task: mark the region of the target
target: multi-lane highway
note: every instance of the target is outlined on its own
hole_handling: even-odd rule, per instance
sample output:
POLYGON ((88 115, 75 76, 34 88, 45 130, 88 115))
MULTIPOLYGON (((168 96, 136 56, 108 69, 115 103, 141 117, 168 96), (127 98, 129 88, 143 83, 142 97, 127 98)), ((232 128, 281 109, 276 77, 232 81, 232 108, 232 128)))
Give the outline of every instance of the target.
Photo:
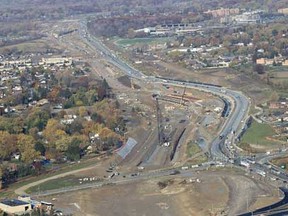
MULTIPOLYGON (((103 58, 120 69, 129 76, 143 81, 166 84, 185 86, 189 88, 195 88, 199 90, 208 92, 223 98, 229 102, 231 111, 228 115, 224 124, 218 136, 212 141, 211 146, 210 153, 214 161, 235 162, 228 159, 241 159, 238 155, 237 148, 234 148, 234 143, 242 133, 247 119, 250 102, 248 98, 240 92, 211 84, 194 82, 190 82, 150 76, 147 76, 140 71, 131 66, 124 61, 123 61, 110 50, 99 40, 89 34, 86 23, 82 21, 79 28, 80 37, 92 48, 98 51, 100 51, 103 58)), ((265 166, 256 160, 257 170, 266 170, 265 166)), ((265 160, 268 156, 263 155, 260 160, 265 160)), ((285 176, 281 175, 281 179, 285 176)))
MULTIPOLYGON (((147 82, 158 84, 174 85, 181 86, 188 88, 192 88, 211 93, 225 99, 225 100, 229 102, 229 111, 227 114, 226 120, 217 137, 211 142, 210 154, 212 157, 212 163, 217 162, 234 163, 234 159, 239 159, 237 149, 233 147, 235 141, 241 133, 247 118, 248 118, 248 113, 250 102, 248 98, 240 92, 215 85, 203 83, 169 79, 151 76, 147 76, 140 71, 134 68, 121 59, 104 45, 101 41, 95 38, 88 33, 86 23, 82 21, 80 25, 79 33, 81 38, 87 45, 101 53, 102 57, 108 62, 114 65, 124 72, 127 76, 147 82)), ((135 180, 170 175, 173 170, 181 170, 181 166, 180 168, 169 169, 156 172, 149 172, 134 176, 128 176, 127 178, 123 179, 116 178, 108 182, 110 184, 123 183, 135 180)), ((256 161, 250 163, 252 169, 249 170, 261 173, 260 171, 265 172, 265 175, 276 176, 284 181, 288 179, 287 175, 282 172, 268 172, 267 169, 272 169, 265 166, 265 163, 258 163, 257 156, 256 161)), ((98 183, 94 185, 82 185, 76 188, 71 188, 71 190, 77 190, 92 187, 97 187, 108 183, 106 182, 98 183)), ((260 162, 264 160, 266 163, 267 155, 262 155, 259 159, 260 162)), ((59 190, 47 192, 47 194, 59 193, 59 190)), ((206 168, 205 165, 198 168, 200 169, 206 168)), ((190 173, 191 173, 191 169, 184 172, 190 173)), ((65 187, 64 191, 68 191, 65 187)), ((207 162, 207 167, 210 165, 207 162)))
POLYGON ((209 84, 193 82, 182 81, 169 79, 150 76, 147 76, 140 71, 134 68, 119 58, 100 41, 96 39, 88 33, 87 27, 85 23, 81 22, 80 36, 89 45, 99 51, 100 51, 103 58, 123 71, 127 75, 136 79, 140 79, 144 81, 165 84, 186 86, 188 88, 195 88, 204 91, 212 93, 228 100, 232 106, 231 111, 221 131, 219 136, 214 139, 211 145, 210 153, 214 160, 228 161, 230 158, 234 158, 236 149, 232 150, 231 146, 234 142, 235 136, 236 138, 241 131, 241 126, 247 116, 249 108, 249 99, 240 92, 224 88, 223 87, 209 84))

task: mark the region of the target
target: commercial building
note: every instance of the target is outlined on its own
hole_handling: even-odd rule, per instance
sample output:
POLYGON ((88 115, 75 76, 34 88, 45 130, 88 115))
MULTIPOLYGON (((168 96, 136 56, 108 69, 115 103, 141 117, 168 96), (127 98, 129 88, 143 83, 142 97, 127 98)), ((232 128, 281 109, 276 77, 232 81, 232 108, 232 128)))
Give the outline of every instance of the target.
POLYGON ((214 10, 209 10, 203 13, 207 14, 211 14, 214 17, 223 17, 232 15, 236 15, 240 13, 240 12, 239 8, 223 8, 214 10))
POLYGON ((52 65, 63 66, 63 65, 67 66, 71 66, 72 64, 72 59, 70 56, 69 58, 63 57, 51 57, 49 58, 42 58, 42 61, 38 64, 42 65, 40 64, 48 65, 52 65))
POLYGON ((233 22, 236 22, 238 24, 254 24, 259 23, 261 22, 261 18, 259 14, 255 13, 251 13, 247 12, 245 13, 244 13, 240 15, 235 16, 232 18, 233 22))
POLYGON ((288 59, 282 62, 282 66, 288 66, 288 59))
POLYGON ((279 13, 283 14, 288 15, 288 8, 280 8, 282 9, 278 9, 278 13, 279 13))
POLYGON ((11 199, 13 200, 4 200, 0 202, 0 209, 5 212, 9 214, 24 214, 30 212, 32 209, 31 204, 27 202, 21 200, 15 199, 11 199))
POLYGON ((282 58, 276 57, 272 59, 264 58, 260 58, 256 60, 256 64, 267 65, 279 64, 281 65, 282 63, 282 66, 288 66, 288 60, 283 60, 282 58))

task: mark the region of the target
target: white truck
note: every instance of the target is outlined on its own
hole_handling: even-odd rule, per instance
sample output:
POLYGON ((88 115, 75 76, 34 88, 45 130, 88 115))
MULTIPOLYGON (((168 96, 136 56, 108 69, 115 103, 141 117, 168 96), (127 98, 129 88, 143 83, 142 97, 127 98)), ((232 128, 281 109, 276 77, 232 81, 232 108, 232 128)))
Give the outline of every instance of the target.
POLYGON ((241 160, 240 163, 240 165, 245 167, 248 168, 250 167, 250 165, 247 161, 243 160, 241 160))
POLYGON ((256 172, 258 174, 264 177, 266 176, 266 172, 262 170, 257 169, 256 172))

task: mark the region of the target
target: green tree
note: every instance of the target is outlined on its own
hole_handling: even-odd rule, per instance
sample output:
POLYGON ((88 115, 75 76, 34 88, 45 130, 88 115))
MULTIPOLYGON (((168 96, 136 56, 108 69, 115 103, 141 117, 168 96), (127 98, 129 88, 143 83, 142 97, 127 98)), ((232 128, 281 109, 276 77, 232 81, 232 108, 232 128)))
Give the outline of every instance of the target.
POLYGON ((68 147, 66 154, 68 159, 73 161, 81 159, 80 158, 80 151, 81 151, 80 147, 81 141, 79 139, 75 138, 74 138, 68 147))
POLYGON ((37 141, 34 146, 34 148, 36 151, 41 153, 41 155, 45 155, 46 150, 45 146, 42 141, 37 141))
POLYGON ((35 127, 39 129, 41 132, 44 129, 47 123, 49 118, 50 118, 50 114, 48 110, 42 110, 38 108, 37 108, 33 110, 32 111, 27 117, 25 120, 25 125, 26 125, 28 130, 35 127))
POLYGON ((254 67, 254 71, 258 73, 259 74, 264 74, 265 73, 264 66, 259 64, 256 64, 254 67))

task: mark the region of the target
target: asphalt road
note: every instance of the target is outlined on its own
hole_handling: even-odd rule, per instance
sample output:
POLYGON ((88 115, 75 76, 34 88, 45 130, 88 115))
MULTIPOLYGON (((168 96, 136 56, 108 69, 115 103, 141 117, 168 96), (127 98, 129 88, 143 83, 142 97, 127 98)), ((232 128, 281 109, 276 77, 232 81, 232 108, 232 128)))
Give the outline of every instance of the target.
MULTIPOLYGON (((203 83, 190 82, 153 77, 154 76, 147 76, 140 71, 137 70, 123 61, 112 52, 100 41, 91 36, 87 30, 86 22, 80 22, 81 28, 79 29, 80 37, 92 48, 100 52, 103 58, 123 71, 127 76, 147 82, 152 82, 161 84, 178 85, 185 86, 189 88, 194 88, 202 91, 209 92, 220 97, 224 98, 230 102, 231 106, 231 111, 227 117, 226 121, 220 132, 218 137, 213 140, 210 151, 213 161, 196 169, 200 170, 207 167, 212 163, 222 161, 228 163, 230 158, 234 158, 237 153, 235 149, 231 151, 231 146, 234 142, 236 137, 240 134, 245 123, 244 123, 247 117, 250 103, 248 98, 240 92, 229 89, 219 86, 203 83)), ((72 191, 112 184, 116 184, 127 183, 127 182, 149 178, 153 178, 170 175, 176 170, 181 171, 181 175, 192 175, 191 170, 186 170, 184 171, 179 168, 169 169, 151 172, 144 172, 141 174, 134 174, 124 178, 118 177, 107 181, 84 185, 80 185, 76 187, 70 188, 59 189, 45 192, 41 192, 41 195, 49 195, 68 191, 72 191)), ((267 170, 267 167, 258 162, 254 164, 255 170, 267 170)), ((270 175, 275 175, 283 179, 288 179, 287 175, 282 172, 278 174, 276 173, 270 175)), ((266 156, 262 156, 259 160, 265 160, 266 156)))
POLYGON ((226 98, 233 105, 233 109, 228 116, 225 124, 221 131, 220 136, 215 138, 212 143, 210 153, 214 161, 227 161, 231 158, 234 158, 235 152, 229 146, 225 145, 226 138, 230 140, 227 143, 233 144, 234 140, 238 135, 241 131, 241 125, 244 121, 247 115, 249 108, 249 99, 240 92, 225 88, 203 83, 200 84, 191 82, 179 81, 168 79, 162 78, 158 78, 151 76, 147 76, 140 71, 134 68, 123 61, 107 48, 101 41, 96 39, 88 33, 86 23, 81 22, 80 36, 85 42, 96 49, 94 50, 100 51, 103 58, 123 71, 127 76, 149 82, 160 83, 165 84, 186 86, 188 88, 195 88, 204 91, 209 92, 215 95, 226 98), (228 135, 234 132, 235 134, 233 137, 228 135))
MULTIPOLYGON (((239 159, 237 149, 231 148, 238 137, 244 128, 248 114, 250 103, 248 98, 240 92, 222 87, 209 84, 174 80, 144 75, 141 71, 139 71, 120 59, 113 53, 100 41, 89 35, 86 25, 82 22, 82 29, 80 35, 90 46, 101 52, 103 58, 123 71, 126 75, 143 81, 169 85, 177 85, 189 88, 195 88, 202 91, 208 92, 223 98, 230 102, 231 107, 230 108, 231 111, 227 117, 226 121, 218 137, 215 138, 212 142, 210 152, 213 161, 229 162, 229 159, 239 159)), ((288 176, 282 172, 272 173, 267 171, 267 167, 257 161, 257 163, 250 166, 255 168, 251 171, 253 172, 259 173, 259 171, 264 171, 268 177, 272 178, 276 176, 285 182, 288 178, 288 176)), ((263 161, 268 161, 269 157, 266 155, 259 157, 259 162, 263 161)))

